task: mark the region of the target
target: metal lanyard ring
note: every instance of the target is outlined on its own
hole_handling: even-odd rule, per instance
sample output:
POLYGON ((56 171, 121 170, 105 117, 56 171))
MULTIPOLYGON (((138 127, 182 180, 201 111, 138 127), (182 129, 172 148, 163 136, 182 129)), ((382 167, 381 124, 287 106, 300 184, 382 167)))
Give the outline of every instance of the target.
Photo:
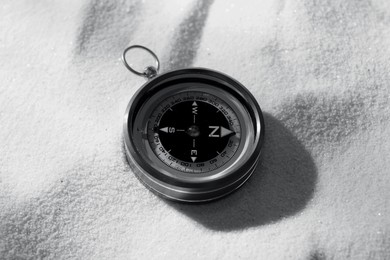
POLYGON ((126 68, 136 75, 145 77, 149 79, 152 78, 157 75, 158 72, 160 68, 160 63, 158 58, 156 54, 148 48, 141 45, 134 45, 127 47, 124 51, 122 55, 122 60, 126 68), (144 50, 151 54, 155 60, 155 67, 153 66, 149 66, 145 68, 143 72, 140 72, 132 68, 128 62, 127 63, 126 56, 127 52, 136 48, 142 49, 144 50))

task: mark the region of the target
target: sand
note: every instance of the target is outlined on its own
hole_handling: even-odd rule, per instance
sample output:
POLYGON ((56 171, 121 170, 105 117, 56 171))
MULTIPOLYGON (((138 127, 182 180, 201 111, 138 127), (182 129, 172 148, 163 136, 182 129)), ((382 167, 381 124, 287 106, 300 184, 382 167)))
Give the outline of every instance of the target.
MULTIPOLYGON (((390 2, 385 0, 361 1, 281 1, 113 1, 4 1, 0 5, 0 259, 9 259, 303 259, 314 260, 337 259, 390 259, 390 75, 390 2), (142 44, 154 50, 162 61, 162 71, 192 66, 207 67, 230 74, 245 85, 254 95, 265 113, 266 137, 261 162, 250 181, 234 194, 214 203, 194 206, 168 202, 149 192, 134 176, 125 159, 122 142, 122 126, 124 110, 131 97, 144 80, 128 72, 120 61, 121 52, 128 44, 142 44)), ((147 57, 139 56, 137 64, 148 64, 147 57)))

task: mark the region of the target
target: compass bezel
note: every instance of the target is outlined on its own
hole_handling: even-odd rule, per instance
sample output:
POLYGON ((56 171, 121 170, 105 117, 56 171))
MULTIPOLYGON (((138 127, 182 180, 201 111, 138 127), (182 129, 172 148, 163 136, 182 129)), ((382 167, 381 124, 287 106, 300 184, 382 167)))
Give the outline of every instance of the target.
POLYGON ((240 187, 250 176, 258 162, 264 137, 264 120, 260 107, 251 93, 241 84, 232 78, 222 73, 213 70, 202 68, 189 68, 164 73, 146 82, 134 95, 127 107, 124 120, 124 140, 127 158, 135 167, 133 167, 136 176, 150 189, 167 198, 178 201, 194 202, 207 201, 215 199, 225 195, 240 187), (173 174, 173 176, 151 165, 145 158, 145 150, 140 145, 140 141, 135 140, 134 126, 139 112, 144 104, 154 95, 168 85, 172 85, 176 82, 187 82, 192 81, 200 83, 205 82, 227 93, 224 98, 230 95, 236 99, 246 111, 250 122, 241 122, 241 124, 249 124, 253 129, 250 144, 246 146, 246 150, 241 152, 246 154, 240 160, 237 167, 233 167, 234 171, 229 171, 225 172, 221 171, 217 174, 201 175, 203 174, 195 174, 188 176, 188 174, 173 174))

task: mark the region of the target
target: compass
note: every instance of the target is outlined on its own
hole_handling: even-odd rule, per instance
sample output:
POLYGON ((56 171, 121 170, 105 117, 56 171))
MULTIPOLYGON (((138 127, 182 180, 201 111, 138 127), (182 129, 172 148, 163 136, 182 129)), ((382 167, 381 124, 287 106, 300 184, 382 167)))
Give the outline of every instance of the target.
POLYGON ((124 140, 128 161, 132 166, 137 177, 150 189, 162 197, 183 202, 201 202, 214 200, 230 193, 240 187, 250 177, 258 163, 264 136, 264 122, 261 110, 253 95, 242 85, 232 78, 224 74, 213 70, 202 68, 188 68, 171 71, 163 74, 158 74, 159 64, 157 56, 150 50, 144 46, 134 45, 125 49, 122 57, 126 67, 135 74, 145 76, 148 80, 134 95, 127 107, 124 120, 124 140), (150 53, 156 59, 156 66, 149 66, 142 73, 135 70, 126 62, 126 53, 133 48, 140 48, 150 53))

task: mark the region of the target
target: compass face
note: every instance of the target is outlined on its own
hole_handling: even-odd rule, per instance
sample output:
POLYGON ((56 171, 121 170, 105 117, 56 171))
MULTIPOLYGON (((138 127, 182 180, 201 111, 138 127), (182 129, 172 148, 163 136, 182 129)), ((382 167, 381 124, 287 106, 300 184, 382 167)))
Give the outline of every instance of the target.
POLYGON ((190 173, 202 173, 214 170, 219 168, 229 161, 234 155, 238 149, 241 137, 241 129, 239 120, 236 114, 228 104, 216 96, 209 93, 194 91, 182 92, 171 96, 162 101, 154 110, 151 115, 147 131, 149 143, 153 151, 159 159, 167 165, 179 171, 190 173))

